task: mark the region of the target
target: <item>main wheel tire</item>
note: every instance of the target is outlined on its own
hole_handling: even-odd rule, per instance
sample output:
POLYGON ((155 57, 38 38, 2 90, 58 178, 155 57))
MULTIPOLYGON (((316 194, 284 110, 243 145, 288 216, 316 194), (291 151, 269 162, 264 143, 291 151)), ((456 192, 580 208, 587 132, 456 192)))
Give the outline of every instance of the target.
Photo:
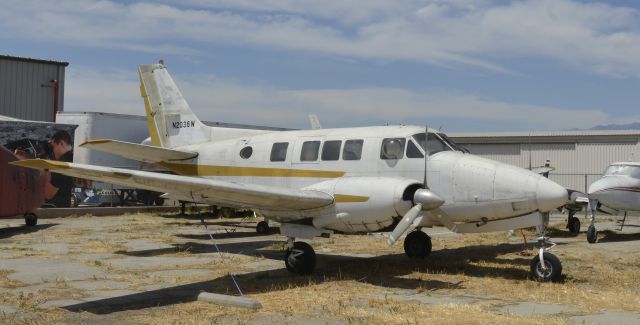
POLYGON ((539 281, 545 282, 550 281, 555 282, 561 279, 562 271, 562 265, 559 260, 556 256, 548 252, 544 252, 543 257, 545 268, 543 271, 539 256, 535 256, 531 261, 530 265, 531 273, 532 278, 539 281))
POLYGON ((431 239, 428 235, 421 231, 417 230, 412 232, 407 235, 404 241, 404 247, 405 253, 408 257, 413 258, 425 258, 431 253, 432 249, 432 244, 431 239))
POLYGON ((567 226, 569 230, 570 233, 572 233, 576 234, 580 232, 580 221, 578 218, 574 217, 570 217, 568 221, 568 225, 567 226))
POLYGON ((37 217, 35 214, 31 213, 28 213, 24 215, 24 217, 26 226, 31 227, 36 226, 37 224, 37 217))
POLYGON ((265 221, 259 221, 256 227, 257 234, 266 234, 270 231, 268 223, 265 221))
POLYGON ((308 244, 304 242, 295 242, 293 248, 288 250, 285 255, 285 263, 286 267, 290 272, 295 273, 301 275, 308 275, 312 273, 315 268, 316 260, 316 256, 314 251, 312 247, 308 244))
POLYGON ((165 199, 160 197, 156 197, 154 200, 155 205, 158 206, 162 206, 164 205, 165 199))
POLYGON ((598 238, 598 233, 596 229, 593 225, 590 225, 587 231, 587 241, 590 243, 596 243, 598 238))

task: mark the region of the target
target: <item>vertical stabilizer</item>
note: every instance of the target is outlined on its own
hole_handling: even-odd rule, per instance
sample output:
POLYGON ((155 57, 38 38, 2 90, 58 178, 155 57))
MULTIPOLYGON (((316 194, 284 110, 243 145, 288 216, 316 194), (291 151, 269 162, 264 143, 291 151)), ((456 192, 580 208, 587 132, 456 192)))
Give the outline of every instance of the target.
POLYGON ((140 88, 141 94, 144 100, 148 125, 152 144, 156 146, 171 148, 211 141, 212 135, 212 129, 201 122, 192 111, 171 77, 163 64, 139 65, 140 88))

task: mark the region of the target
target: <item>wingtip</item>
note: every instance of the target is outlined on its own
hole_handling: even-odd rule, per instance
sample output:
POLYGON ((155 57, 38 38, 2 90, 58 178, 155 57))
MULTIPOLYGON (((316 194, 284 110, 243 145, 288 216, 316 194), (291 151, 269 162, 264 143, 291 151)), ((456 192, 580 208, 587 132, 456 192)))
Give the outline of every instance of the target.
POLYGON ((41 159, 28 159, 24 160, 18 160, 9 163, 16 166, 42 170, 51 169, 65 169, 70 168, 69 164, 65 162, 41 159))

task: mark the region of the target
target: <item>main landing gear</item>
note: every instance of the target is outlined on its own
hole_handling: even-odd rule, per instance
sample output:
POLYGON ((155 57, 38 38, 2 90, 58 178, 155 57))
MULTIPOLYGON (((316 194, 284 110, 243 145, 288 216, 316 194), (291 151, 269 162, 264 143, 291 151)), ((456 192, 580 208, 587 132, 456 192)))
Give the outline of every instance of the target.
POLYGON ((538 227, 539 236, 537 240, 538 255, 531 260, 530 267, 530 273, 533 279, 545 282, 550 281, 554 282, 560 280, 562 275, 562 266, 559 259, 554 255, 548 252, 547 251, 553 248, 556 244, 550 241, 548 237, 545 236, 546 220, 546 216, 540 213, 540 224, 538 227))
POLYGON ((568 229, 570 233, 577 234, 580 232, 580 225, 581 227, 580 221, 578 218, 574 216, 575 212, 576 211, 570 210, 569 211, 566 228, 568 229))
POLYGON ((37 215, 33 213, 28 213, 24 215, 24 217, 26 226, 31 227, 36 226, 37 224, 37 215))
POLYGON ((267 221, 259 221, 256 227, 256 232, 259 234, 267 234, 270 230, 269 225, 267 221))
POLYGON ((301 275, 309 275, 314 271, 316 263, 316 256, 312 247, 308 244, 304 242, 295 242, 295 238, 289 237, 287 241, 288 248, 285 254, 285 264, 288 271, 294 273, 301 275))
POLYGON ((425 233, 419 230, 415 230, 407 235, 404 241, 404 247, 405 253, 408 257, 413 258, 424 258, 428 256, 432 250, 432 245, 431 238, 425 233))

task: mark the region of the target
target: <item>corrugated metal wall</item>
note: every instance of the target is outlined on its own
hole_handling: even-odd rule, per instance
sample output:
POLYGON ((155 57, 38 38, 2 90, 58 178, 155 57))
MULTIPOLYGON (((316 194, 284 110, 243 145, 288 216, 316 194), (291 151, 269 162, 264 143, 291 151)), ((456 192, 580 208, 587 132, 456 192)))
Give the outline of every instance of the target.
POLYGON ((532 168, 544 165, 546 159, 550 160, 552 166, 557 168, 550 173, 550 178, 565 187, 582 191, 590 184, 597 179, 607 166, 613 162, 620 161, 640 161, 640 144, 638 140, 632 141, 626 139, 622 141, 617 141, 615 136, 611 136, 610 141, 586 142, 532 143, 458 143, 469 149, 471 153, 487 158, 511 164, 524 168, 528 168, 530 158, 532 168))
POLYGON ((58 80, 58 111, 63 111, 64 95, 65 65, 61 64, 23 60, 16 60, 0 56, 0 115, 4 115, 22 119, 41 121, 53 121, 54 90, 52 80, 58 80))

